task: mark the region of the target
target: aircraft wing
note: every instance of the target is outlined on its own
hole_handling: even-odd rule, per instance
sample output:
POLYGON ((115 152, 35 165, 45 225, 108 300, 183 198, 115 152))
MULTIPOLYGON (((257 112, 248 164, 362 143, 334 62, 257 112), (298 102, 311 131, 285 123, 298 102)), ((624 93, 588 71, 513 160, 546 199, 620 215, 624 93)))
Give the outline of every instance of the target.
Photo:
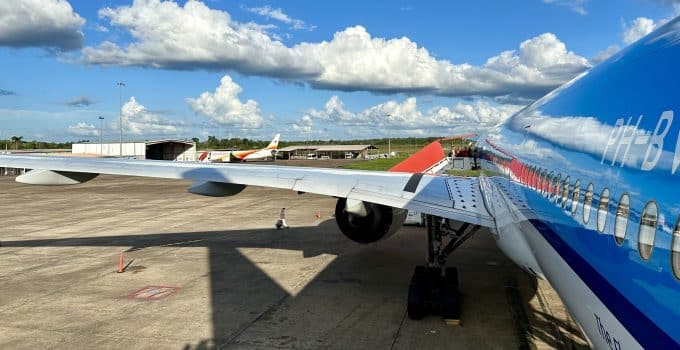
POLYGON ((271 187, 351 199, 411 210, 487 227, 494 227, 494 220, 487 210, 482 198, 478 178, 443 176, 394 172, 371 171, 243 164, 219 164, 107 158, 85 158, 0 155, 0 167, 34 169, 25 175, 19 176, 16 181, 30 184, 53 185, 74 184, 86 181, 99 174, 104 174, 192 180, 196 185, 209 184, 226 184, 271 187))

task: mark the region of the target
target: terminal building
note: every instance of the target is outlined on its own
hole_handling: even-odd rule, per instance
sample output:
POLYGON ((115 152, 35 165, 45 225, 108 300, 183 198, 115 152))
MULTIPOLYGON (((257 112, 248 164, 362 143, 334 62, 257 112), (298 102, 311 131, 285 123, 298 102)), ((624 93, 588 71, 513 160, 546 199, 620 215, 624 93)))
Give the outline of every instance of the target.
POLYGON ((370 151, 379 149, 375 146, 371 145, 296 145, 278 149, 278 152, 283 159, 368 159, 370 151))
POLYGON ((139 142, 109 143, 77 143, 72 145, 72 156, 109 157, 131 157, 139 159, 167 160, 180 161, 196 161, 196 144, 192 141, 171 139, 162 140, 139 142))

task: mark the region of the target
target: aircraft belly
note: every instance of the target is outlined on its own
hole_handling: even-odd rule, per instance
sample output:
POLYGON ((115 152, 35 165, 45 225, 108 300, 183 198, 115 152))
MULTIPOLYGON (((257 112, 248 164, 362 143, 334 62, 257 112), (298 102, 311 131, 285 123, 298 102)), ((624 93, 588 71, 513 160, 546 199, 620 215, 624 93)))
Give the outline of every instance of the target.
MULTIPOLYGON (((546 221, 560 222, 560 216, 550 211, 547 207, 539 205, 530 193, 525 192, 521 185, 501 178, 487 178, 482 180, 482 185, 485 201, 496 219, 497 228, 497 245, 508 257, 525 270, 549 281, 558 293, 569 311, 582 329, 589 342, 594 348, 615 349, 642 348, 621 323, 564 259, 556 249, 540 231, 536 226, 546 221)), ((545 202, 542 198, 539 203, 545 202)))
POLYGON ((524 236, 535 255, 536 259, 547 279, 558 293, 569 312, 579 325, 593 348, 598 349, 643 349, 641 345, 619 321, 614 315, 562 257, 553 247, 538 231, 530 221, 521 223, 524 236))

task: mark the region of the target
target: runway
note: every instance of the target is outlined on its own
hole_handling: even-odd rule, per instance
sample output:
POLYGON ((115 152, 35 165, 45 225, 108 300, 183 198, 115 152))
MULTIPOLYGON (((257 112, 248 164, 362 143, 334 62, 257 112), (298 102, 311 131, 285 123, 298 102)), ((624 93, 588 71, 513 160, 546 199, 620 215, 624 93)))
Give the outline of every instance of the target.
POLYGON ((462 326, 446 325, 437 315, 415 322, 406 317, 406 294, 413 267, 424 262, 426 236, 423 228, 406 226, 390 239, 370 245, 358 245, 343 237, 330 214, 335 205, 334 198, 261 188, 248 188, 233 198, 207 198, 186 193, 189 182, 125 177, 101 176, 88 183, 72 187, 44 187, 16 184, 11 177, 0 177, 0 223, 0 348, 42 348, 49 349, 124 348, 135 349, 278 348, 397 349, 430 348, 501 349, 582 347, 586 343, 548 283, 531 278, 507 259, 496 247, 492 236, 483 230, 454 252, 448 264, 458 266, 463 297, 462 326), (289 229, 274 230, 280 207, 286 207, 289 229), (125 273, 115 273, 121 251, 127 266, 125 273))

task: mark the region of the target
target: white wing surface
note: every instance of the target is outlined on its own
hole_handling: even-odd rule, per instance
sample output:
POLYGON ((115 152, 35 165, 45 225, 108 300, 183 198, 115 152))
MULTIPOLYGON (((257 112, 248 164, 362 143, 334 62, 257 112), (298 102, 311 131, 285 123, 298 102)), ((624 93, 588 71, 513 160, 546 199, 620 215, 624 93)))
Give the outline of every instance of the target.
MULTIPOLYGON (((421 212, 487 227, 494 227, 494 221, 486 208, 482 198, 478 178, 439 176, 405 173, 264 165, 234 164, 219 164, 101 158, 49 157, 2 155, 0 159, 0 167, 34 169, 33 174, 37 174, 41 169, 73 175, 78 175, 86 181, 98 174, 104 174, 194 180, 198 183, 207 182, 211 183, 271 187, 352 199, 421 212)), ((48 184, 44 182, 31 182, 30 175, 16 180, 22 182, 48 184)))

